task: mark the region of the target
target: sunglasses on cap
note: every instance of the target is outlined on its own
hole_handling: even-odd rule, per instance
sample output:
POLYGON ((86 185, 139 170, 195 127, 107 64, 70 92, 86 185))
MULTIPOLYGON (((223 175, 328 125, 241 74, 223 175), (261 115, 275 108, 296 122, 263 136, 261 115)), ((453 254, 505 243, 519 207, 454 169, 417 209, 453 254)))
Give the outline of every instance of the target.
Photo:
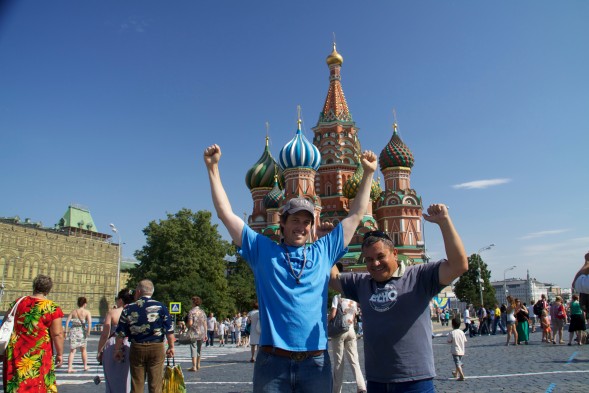
POLYGON ((370 237, 374 237, 386 239, 390 241, 392 241, 392 240, 389 235, 382 231, 378 230, 374 231, 372 231, 368 232, 363 235, 363 241, 364 241, 370 237))

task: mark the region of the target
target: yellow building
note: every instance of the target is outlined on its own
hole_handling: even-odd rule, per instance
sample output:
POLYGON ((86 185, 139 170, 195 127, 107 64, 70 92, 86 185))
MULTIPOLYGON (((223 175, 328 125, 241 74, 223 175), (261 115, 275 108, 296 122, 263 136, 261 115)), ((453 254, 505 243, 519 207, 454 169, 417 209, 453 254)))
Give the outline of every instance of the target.
POLYGON ((58 303, 66 315, 77 307, 77 298, 84 295, 87 299, 88 307, 95 321, 103 319, 108 309, 113 306, 116 289, 117 269, 119 265, 119 245, 111 242, 111 236, 97 231, 88 209, 72 204, 54 228, 44 228, 41 223, 34 223, 28 219, 21 221, 18 217, 0 218, 0 263, 2 283, 0 287, 0 312, 5 313, 10 302, 21 296, 32 294, 32 281, 39 274, 45 274, 53 278, 53 288, 48 297, 58 303))

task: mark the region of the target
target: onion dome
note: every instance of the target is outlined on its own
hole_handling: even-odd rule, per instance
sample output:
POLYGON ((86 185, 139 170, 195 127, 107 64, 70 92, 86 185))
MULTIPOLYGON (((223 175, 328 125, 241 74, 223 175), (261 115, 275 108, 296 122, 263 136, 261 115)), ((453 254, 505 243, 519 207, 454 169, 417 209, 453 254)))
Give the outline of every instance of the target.
POLYGON ((331 54, 327 57, 326 61, 328 65, 337 64, 341 66, 343 62, 343 58, 338 52, 337 53, 335 41, 333 44, 333 50, 331 54))
POLYGON ((380 184, 380 178, 379 178, 375 180, 372 180, 370 195, 371 200, 376 201, 374 200, 378 199, 382 192, 382 190, 380 184))
POLYGON ((263 201, 264 205, 267 209, 272 208, 278 208, 283 198, 284 200, 284 195, 283 190, 280 189, 277 174, 274 177, 274 185, 271 191, 264 197, 263 201))
POLYGON ((379 162, 381 170, 392 167, 405 167, 412 168, 414 164, 414 158, 412 153, 401 139, 397 132, 397 125, 395 122, 394 127, 394 132, 388 144, 382 151, 379 157, 379 162))
POLYGON ((282 168, 285 169, 299 167, 309 167, 316 171, 319 167, 321 162, 321 155, 317 147, 308 140, 301 132, 301 121, 298 119, 298 128, 295 137, 282 148, 279 155, 279 162, 282 168))
POLYGON ((266 136, 266 145, 263 153, 259 160, 248 170, 245 179, 246 185, 250 190, 255 188, 264 187, 272 187, 273 183, 273 179, 276 172, 281 172, 276 162, 272 156, 269 149, 268 142, 269 138, 266 136))
POLYGON ((364 169, 359 161, 357 167, 354 173, 345 183, 342 190, 345 197, 349 199, 353 199, 356 195, 361 181, 362 180, 364 169))

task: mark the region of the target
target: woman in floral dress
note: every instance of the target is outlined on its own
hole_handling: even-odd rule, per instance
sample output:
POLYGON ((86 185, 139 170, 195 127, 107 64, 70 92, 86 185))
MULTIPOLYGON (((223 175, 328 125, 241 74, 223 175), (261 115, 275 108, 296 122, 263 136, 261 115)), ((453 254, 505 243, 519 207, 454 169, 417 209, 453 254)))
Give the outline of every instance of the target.
POLYGON ((57 304, 46 298, 52 287, 52 280, 49 276, 38 275, 33 282, 33 295, 24 297, 17 307, 13 332, 7 347, 3 364, 3 384, 5 393, 52 392, 57 392, 55 372, 55 367, 60 367, 63 362, 63 356, 64 336, 62 326, 62 318, 64 314, 57 304), (55 347, 55 365, 53 359, 54 351, 55 347))

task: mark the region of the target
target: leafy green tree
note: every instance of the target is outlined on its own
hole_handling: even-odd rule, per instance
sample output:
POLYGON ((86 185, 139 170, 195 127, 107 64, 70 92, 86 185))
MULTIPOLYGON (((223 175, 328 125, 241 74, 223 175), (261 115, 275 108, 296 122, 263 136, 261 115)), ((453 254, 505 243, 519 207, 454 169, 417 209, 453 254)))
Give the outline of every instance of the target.
POLYGON ((146 244, 142 249, 135 252, 135 256, 140 263, 131 273, 129 284, 132 289, 140 279, 147 278, 153 280, 155 287, 154 298, 167 305, 169 301, 182 302, 183 314, 191 308, 191 297, 195 295, 200 296, 203 301, 203 309, 216 314, 228 314, 233 308, 233 303, 229 296, 228 285, 226 277, 226 265, 225 256, 234 252, 234 248, 226 241, 221 238, 216 225, 211 224, 211 213, 207 211, 193 212, 185 208, 174 214, 168 214, 167 218, 158 222, 152 220, 143 231, 146 237, 146 244))
POLYGON ((228 269, 229 273, 228 279, 229 285, 229 293, 234 302, 236 308, 234 312, 250 311, 254 302, 257 301, 254 278, 253 272, 245 260, 238 254, 237 257, 236 262, 229 262, 230 268, 228 269))
POLYGON ((478 254, 473 254, 468 259, 469 269, 459 279, 455 285, 454 291, 458 299, 468 304, 472 304, 478 307, 481 305, 479 288, 479 263, 483 282, 483 301, 485 306, 490 307, 494 305, 496 301, 496 296, 495 291, 490 282, 490 272, 487 266, 478 254))

